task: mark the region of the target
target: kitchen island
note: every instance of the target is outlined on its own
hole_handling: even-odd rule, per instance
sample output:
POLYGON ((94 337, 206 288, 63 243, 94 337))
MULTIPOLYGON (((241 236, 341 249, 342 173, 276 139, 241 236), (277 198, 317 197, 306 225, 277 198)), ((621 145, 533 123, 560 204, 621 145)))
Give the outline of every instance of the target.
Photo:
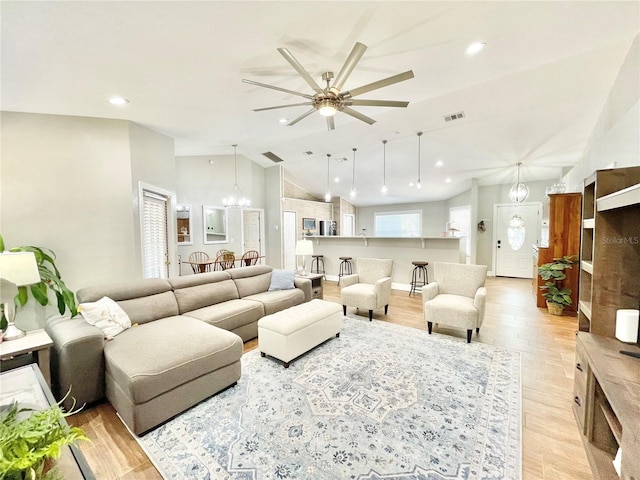
POLYGON ((465 254, 460 237, 385 237, 363 236, 348 237, 342 236, 312 236, 306 238, 314 242, 314 254, 324 255, 325 273, 328 280, 338 280, 340 257, 345 256, 353 257, 353 270, 357 273, 355 260, 359 257, 378 258, 388 258, 394 260, 392 279, 392 288, 409 291, 413 268, 412 261, 425 261, 429 263, 427 268, 430 280, 432 277, 433 262, 438 261, 457 263, 465 263, 465 254))

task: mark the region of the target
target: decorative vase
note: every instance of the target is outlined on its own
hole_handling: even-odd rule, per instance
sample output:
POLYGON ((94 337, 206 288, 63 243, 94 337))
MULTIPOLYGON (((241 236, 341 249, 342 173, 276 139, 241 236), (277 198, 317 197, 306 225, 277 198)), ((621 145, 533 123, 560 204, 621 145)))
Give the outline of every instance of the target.
POLYGON ((559 316, 563 315, 563 311, 564 307, 562 305, 548 301, 546 303, 548 310, 549 313, 553 315, 557 315, 559 316))

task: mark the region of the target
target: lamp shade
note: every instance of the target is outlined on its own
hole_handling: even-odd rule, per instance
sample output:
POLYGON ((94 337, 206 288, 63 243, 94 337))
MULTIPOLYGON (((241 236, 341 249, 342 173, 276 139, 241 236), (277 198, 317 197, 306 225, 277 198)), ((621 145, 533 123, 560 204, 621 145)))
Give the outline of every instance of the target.
POLYGON ((296 243, 296 247, 295 254, 303 256, 304 255, 313 255, 313 242, 309 241, 310 240, 302 239, 304 240, 300 240, 296 243))
POLYGON ((0 254, 0 278, 7 280, 18 286, 22 286, 39 283, 41 280, 35 256, 33 252, 4 252, 0 254))

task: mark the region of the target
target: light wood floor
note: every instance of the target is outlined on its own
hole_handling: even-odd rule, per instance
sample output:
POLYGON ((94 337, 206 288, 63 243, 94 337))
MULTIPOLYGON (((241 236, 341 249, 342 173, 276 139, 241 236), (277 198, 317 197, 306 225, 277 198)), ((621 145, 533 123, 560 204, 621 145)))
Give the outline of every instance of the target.
MULTIPOLYGON (((559 317, 548 315, 546 310, 535 308, 530 279, 487 278, 488 297, 485 321, 479 335, 474 334, 473 341, 480 341, 520 352, 522 365, 522 459, 524 480, 553 479, 579 480, 592 478, 572 411, 572 402, 576 317, 566 316, 559 317)), ((98 479, 156 479, 161 478, 138 445, 120 421, 110 404, 106 402, 71 417, 69 422, 84 429, 93 442, 81 444, 81 449, 98 479)), ((388 316, 384 316, 381 311, 374 314, 374 318, 420 329, 426 329, 419 296, 409 297, 407 292, 393 291, 388 316)), ((325 282, 324 300, 340 302, 338 289, 335 282, 325 282)), ((433 331, 464 337, 464 331, 447 330, 436 326, 433 331)), ((245 343, 245 352, 257 347, 257 339, 245 343)))

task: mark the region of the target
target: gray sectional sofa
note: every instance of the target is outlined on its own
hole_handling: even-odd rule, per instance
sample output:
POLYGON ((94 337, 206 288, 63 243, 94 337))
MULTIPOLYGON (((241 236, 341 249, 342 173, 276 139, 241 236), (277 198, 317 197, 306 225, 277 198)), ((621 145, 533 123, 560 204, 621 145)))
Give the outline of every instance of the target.
POLYGON ((132 431, 138 435, 152 428, 210 396, 234 384, 240 377, 243 342, 256 337, 258 320, 264 316, 312 300, 311 280, 296 277, 294 289, 270 291, 272 266, 252 266, 165 280, 150 279, 124 284, 80 289, 77 293, 79 303, 94 302, 105 296, 115 300, 128 315, 134 325, 107 342, 100 329, 86 322, 81 316, 48 319, 45 329, 53 340, 51 355, 52 385, 54 395, 59 399, 70 389, 72 396, 64 401, 68 409, 74 397, 78 405, 94 403, 106 396, 132 431))

